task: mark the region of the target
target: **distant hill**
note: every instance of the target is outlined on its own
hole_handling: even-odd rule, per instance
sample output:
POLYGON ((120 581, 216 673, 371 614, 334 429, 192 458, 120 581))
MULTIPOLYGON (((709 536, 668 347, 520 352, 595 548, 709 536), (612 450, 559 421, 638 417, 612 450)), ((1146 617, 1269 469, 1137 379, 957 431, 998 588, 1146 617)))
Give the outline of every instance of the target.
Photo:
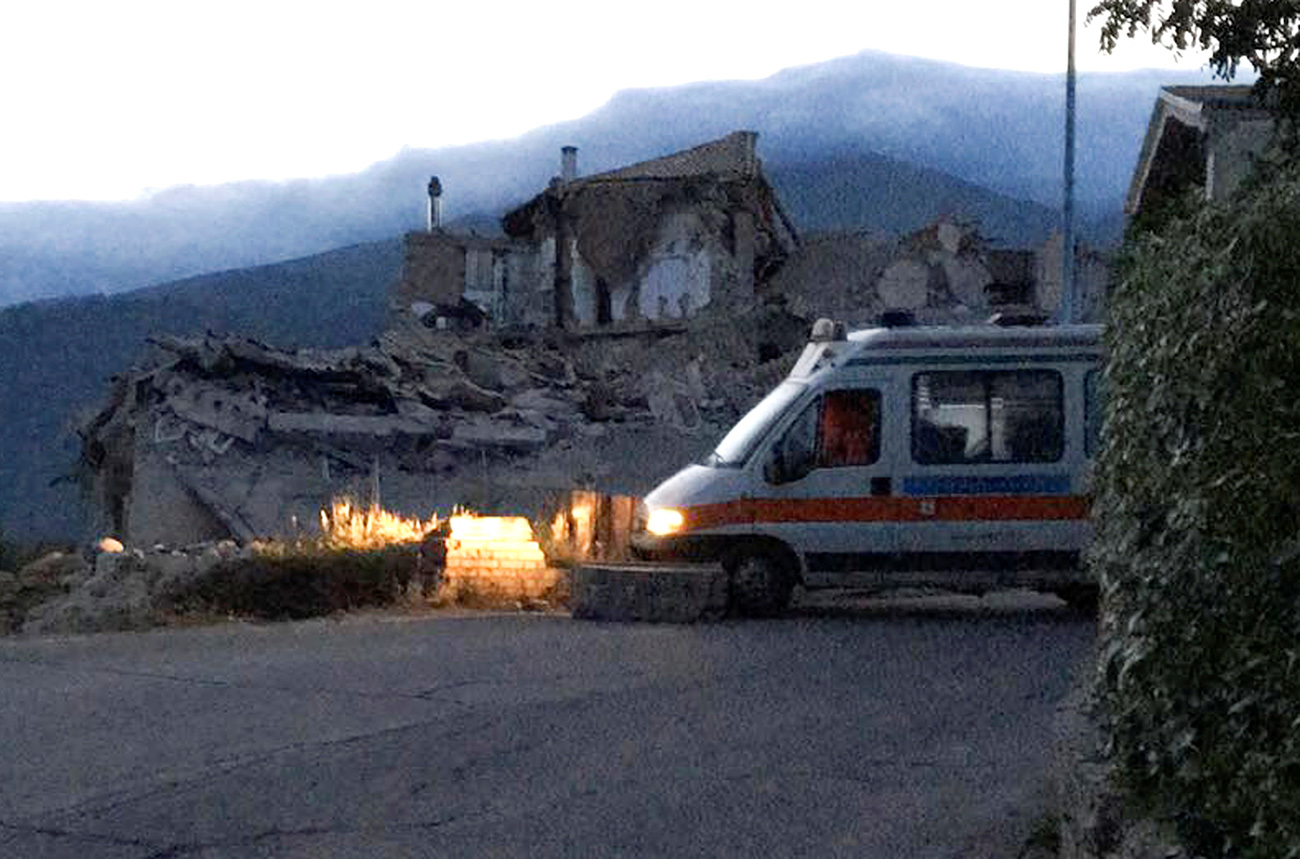
POLYGON ((209 275, 116 296, 97 296, 30 303, 0 310, 0 456, 0 530, 23 539, 81 537, 78 489, 69 483, 49 486, 73 464, 79 447, 70 425, 74 415, 96 405, 107 392, 107 377, 126 369, 144 353, 146 336, 162 333, 238 333, 285 347, 338 347, 368 342, 382 327, 388 290, 401 269, 401 240, 389 239, 280 264, 209 275))
POLYGON ((943 216, 978 220, 983 235, 998 246, 1025 247, 1041 244, 1060 220, 1057 212, 1041 204, 1013 199, 935 170, 877 155, 848 152, 805 162, 777 162, 765 168, 785 210, 801 231, 810 232, 869 230, 873 232, 899 235, 914 232, 943 216))
MULTIPOLYGON (((427 177, 438 174, 445 188, 444 212, 449 219, 478 214, 492 217, 537 192, 557 170, 560 145, 580 146, 580 171, 590 173, 658 156, 742 128, 760 131, 759 149, 773 176, 851 157, 864 164, 884 157, 1053 209, 1060 205, 1064 76, 986 70, 867 51, 854 56, 786 70, 763 80, 715 82, 621 92, 589 116, 535 130, 518 138, 435 150, 408 149, 355 175, 279 183, 249 182, 210 187, 176 187, 132 203, 0 203, 0 304, 69 294, 114 293, 210 271, 231 269, 313 254, 341 246, 384 239, 423 226, 427 177)), ((1160 84, 1207 81, 1207 75, 1147 71, 1121 74, 1081 74, 1078 89, 1078 204, 1085 238, 1093 222, 1108 225, 1093 238, 1113 237, 1122 196, 1160 84)), ((852 210, 864 226, 908 220, 914 205, 897 194, 903 182, 887 193, 866 184, 856 186, 852 210)), ((1007 224, 990 231, 1013 241, 1017 217, 1006 213, 1007 224)), ((952 206, 964 201, 960 193, 945 191, 952 206)), ((793 208, 807 210, 792 189, 793 208)))

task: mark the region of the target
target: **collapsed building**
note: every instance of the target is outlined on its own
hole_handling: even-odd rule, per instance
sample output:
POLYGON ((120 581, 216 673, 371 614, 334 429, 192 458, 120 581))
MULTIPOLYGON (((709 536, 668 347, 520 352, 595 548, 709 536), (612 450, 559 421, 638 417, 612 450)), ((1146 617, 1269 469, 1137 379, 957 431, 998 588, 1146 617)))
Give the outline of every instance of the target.
POLYGON ((487 319, 496 327, 522 326, 582 329, 637 326, 688 319, 708 309, 714 312, 746 308, 799 244, 797 233, 782 209, 755 153, 757 133, 739 130, 723 138, 660 158, 586 177, 577 176, 577 149, 563 148, 561 172, 543 192, 503 216, 504 238, 452 234, 440 225, 441 184, 436 177, 430 183, 429 231, 407 234, 405 272, 393 294, 392 309, 397 316, 440 317, 443 325, 487 319))
MULTIPOLYGON (((282 350, 237 337, 157 337, 139 366, 114 378, 107 401, 80 426, 82 473, 91 503, 90 531, 140 546, 311 534, 330 499, 346 494, 414 517, 463 507, 542 519, 557 494, 580 489, 635 496, 707 450, 725 429, 784 376, 816 317, 831 316, 861 328, 894 311, 931 325, 982 322, 994 311, 1051 316, 1059 304, 1060 242, 1035 251, 991 251, 973 226, 944 221, 902 239, 848 233, 800 240, 761 170, 752 132, 739 132, 681 153, 581 179, 576 176, 576 151, 565 150, 561 175, 544 192, 504 215, 502 237, 457 234, 440 226, 440 182, 430 183, 430 230, 408 235, 404 273, 390 291, 391 327, 369 346, 334 351, 282 350)), ((1104 294, 1105 262, 1090 258, 1081 278, 1094 319, 1104 294)))
POLYGON ((417 326, 389 329, 370 346, 340 350, 280 350, 241 337, 157 337, 141 366, 115 377, 104 405, 80 426, 82 472, 90 499, 92 534, 117 536, 130 545, 183 545, 216 539, 308 536, 315 532, 320 511, 335 497, 346 495, 413 516, 466 507, 485 513, 540 514, 557 493, 594 485, 613 493, 640 494, 688 459, 703 454, 717 433, 781 377, 782 364, 759 361, 753 332, 786 324, 792 343, 804 335, 802 322, 759 317, 757 309, 733 318, 700 319, 700 328, 672 335, 559 345, 543 337, 505 344, 488 333, 465 335, 417 326))

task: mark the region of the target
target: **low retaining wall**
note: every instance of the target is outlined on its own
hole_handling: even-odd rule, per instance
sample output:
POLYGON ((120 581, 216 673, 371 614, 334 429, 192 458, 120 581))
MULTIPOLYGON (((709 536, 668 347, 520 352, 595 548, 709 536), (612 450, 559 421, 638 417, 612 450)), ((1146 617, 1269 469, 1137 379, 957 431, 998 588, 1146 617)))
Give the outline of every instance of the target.
POLYGON ((688 623, 720 617, 727 612, 727 575, 718 565, 589 564, 574 568, 571 585, 570 608, 574 618, 598 620, 688 623))

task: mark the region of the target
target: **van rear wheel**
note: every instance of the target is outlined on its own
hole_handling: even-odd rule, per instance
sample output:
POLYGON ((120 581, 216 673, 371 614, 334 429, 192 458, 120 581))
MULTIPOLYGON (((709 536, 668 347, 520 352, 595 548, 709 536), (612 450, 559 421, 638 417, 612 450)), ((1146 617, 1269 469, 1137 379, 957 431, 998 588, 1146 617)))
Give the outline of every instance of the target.
POLYGON ((794 585, 794 576, 788 562, 773 550, 757 547, 741 549, 726 562, 729 586, 729 608, 736 613, 745 616, 770 616, 778 614, 789 605, 794 585))

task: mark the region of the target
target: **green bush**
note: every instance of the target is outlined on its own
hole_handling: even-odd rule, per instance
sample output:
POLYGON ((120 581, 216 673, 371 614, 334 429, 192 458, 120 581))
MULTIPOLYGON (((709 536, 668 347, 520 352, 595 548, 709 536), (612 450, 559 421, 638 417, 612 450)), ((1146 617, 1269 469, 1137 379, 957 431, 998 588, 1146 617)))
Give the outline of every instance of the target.
POLYGON ((1102 648, 1100 686, 1122 780, 1131 797, 1172 820, 1189 846, 1204 856, 1300 857, 1300 171, 1288 168, 1230 203, 1205 206, 1129 243, 1110 302, 1107 416, 1099 465, 1096 513, 1098 536, 1090 559, 1102 585, 1102 648))
POLYGON ((208 574, 193 583, 175 601, 178 611, 235 615, 268 619, 303 619, 359 608, 390 605, 402 601, 418 563, 419 545, 398 545, 374 549, 348 549, 313 543, 297 545, 268 547, 247 557, 232 559, 216 565, 208 574))

